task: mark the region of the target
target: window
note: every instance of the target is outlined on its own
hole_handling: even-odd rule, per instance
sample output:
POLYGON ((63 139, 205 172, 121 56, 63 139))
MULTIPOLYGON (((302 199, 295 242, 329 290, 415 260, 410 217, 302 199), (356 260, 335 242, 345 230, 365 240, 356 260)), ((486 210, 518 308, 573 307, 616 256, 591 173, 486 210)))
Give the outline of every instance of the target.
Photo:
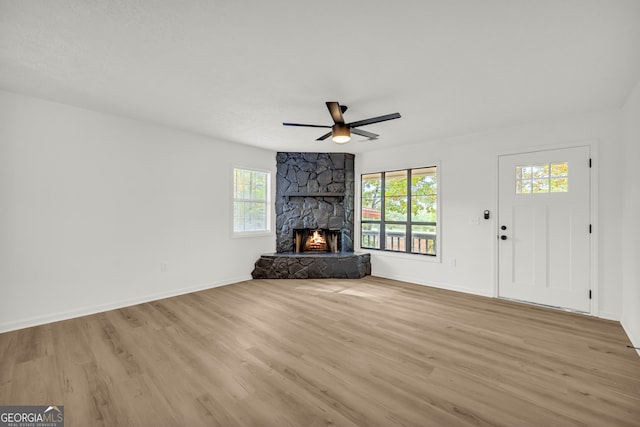
POLYGON ((253 170, 234 168, 233 187, 233 231, 235 235, 262 233, 270 231, 270 173, 266 172, 253 170))
POLYGON ((548 163, 529 165, 516 166, 516 194, 530 194, 553 193, 568 192, 568 162, 559 162, 557 163, 548 163))
POLYGON ((422 168, 364 174, 361 178, 361 247, 364 248, 429 255, 433 256, 437 255, 436 237, 437 233, 437 166, 431 166, 422 168))

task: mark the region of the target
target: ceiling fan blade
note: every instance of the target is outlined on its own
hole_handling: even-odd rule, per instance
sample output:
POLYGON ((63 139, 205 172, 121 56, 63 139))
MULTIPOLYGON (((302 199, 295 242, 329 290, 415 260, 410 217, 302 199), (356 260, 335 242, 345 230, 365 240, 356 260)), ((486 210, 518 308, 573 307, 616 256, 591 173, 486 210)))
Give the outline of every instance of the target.
POLYGON ((290 123, 284 122, 283 125, 286 126, 294 126, 305 127, 324 128, 330 128, 333 126, 321 125, 306 124, 290 123))
POLYGON ((315 140, 317 141, 322 141, 326 139, 331 136, 332 136, 332 132, 329 132, 320 137, 315 140))
POLYGON ((326 102, 327 107, 332 117, 333 121, 337 124, 345 124, 344 119, 342 114, 342 110, 340 104, 337 102, 326 102))
POLYGON ((373 140, 374 139, 376 139, 380 136, 377 134, 373 133, 354 128, 351 128, 351 132, 358 135, 366 137, 373 140))
POLYGON ((386 115, 375 117, 354 122, 346 124, 353 128, 354 127, 362 126, 389 120, 396 119, 401 117, 399 113, 394 113, 386 115))

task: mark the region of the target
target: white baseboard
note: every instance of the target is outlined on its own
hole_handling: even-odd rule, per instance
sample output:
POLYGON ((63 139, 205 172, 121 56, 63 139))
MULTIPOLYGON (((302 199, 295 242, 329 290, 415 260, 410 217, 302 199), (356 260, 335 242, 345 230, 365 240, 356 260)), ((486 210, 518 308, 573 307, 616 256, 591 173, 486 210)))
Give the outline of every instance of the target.
POLYGON ((481 296, 488 297, 494 297, 493 292, 490 290, 486 291, 460 286, 450 284, 446 283, 429 281, 418 281, 412 277, 407 277, 395 275, 391 276, 392 275, 387 276, 377 273, 374 276, 388 279, 401 281, 414 284, 436 288, 445 290, 449 290, 459 292, 481 296))
POLYGON ((130 306, 186 294, 227 285, 252 279, 250 275, 245 275, 209 283, 196 285, 164 292, 156 293, 139 297, 86 307, 55 313, 7 322, 0 324, 0 333, 7 332, 54 322, 66 320, 130 306))
POLYGON ((619 315, 615 315, 611 313, 603 311, 599 311, 595 317, 603 318, 603 319, 615 321, 620 321, 620 319, 619 315))
POLYGON ((625 332, 629 338, 631 342, 632 346, 634 346, 639 357, 640 355, 640 330, 635 330, 628 325, 623 321, 620 322, 625 332))

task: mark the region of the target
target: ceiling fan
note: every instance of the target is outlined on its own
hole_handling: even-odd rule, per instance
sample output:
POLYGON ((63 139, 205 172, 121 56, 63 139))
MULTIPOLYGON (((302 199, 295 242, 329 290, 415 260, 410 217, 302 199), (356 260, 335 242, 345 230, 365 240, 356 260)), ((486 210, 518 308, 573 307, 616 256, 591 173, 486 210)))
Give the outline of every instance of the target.
POLYGON ((348 123, 344 122, 343 113, 347 111, 348 106, 341 105, 337 102, 325 102, 334 122, 333 126, 325 125, 302 124, 294 123, 283 123, 284 126, 316 127, 319 128, 331 128, 331 131, 318 138, 317 141, 322 141, 331 136, 333 141, 339 144, 343 144, 349 141, 352 133, 369 138, 371 140, 377 139, 379 135, 359 129, 358 127, 371 124, 399 118, 401 117, 399 113, 394 113, 348 123))

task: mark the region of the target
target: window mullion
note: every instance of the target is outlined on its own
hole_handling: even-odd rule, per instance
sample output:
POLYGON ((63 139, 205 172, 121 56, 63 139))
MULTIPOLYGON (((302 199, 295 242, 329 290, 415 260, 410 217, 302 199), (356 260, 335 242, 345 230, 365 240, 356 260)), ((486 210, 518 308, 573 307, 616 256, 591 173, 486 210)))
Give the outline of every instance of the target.
POLYGON ((381 210, 380 233, 380 249, 382 250, 386 249, 386 233, 385 229, 386 229, 385 225, 386 219, 385 211, 386 199, 385 172, 381 172, 381 210))
POLYGON ((412 186, 411 184, 412 180, 411 171, 410 168, 407 172, 407 216, 406 229, 405 236, 406 234, 405 245, 405 252, 411 252, 411 233, 412 211, 412 199, 411 190, 412 186))

